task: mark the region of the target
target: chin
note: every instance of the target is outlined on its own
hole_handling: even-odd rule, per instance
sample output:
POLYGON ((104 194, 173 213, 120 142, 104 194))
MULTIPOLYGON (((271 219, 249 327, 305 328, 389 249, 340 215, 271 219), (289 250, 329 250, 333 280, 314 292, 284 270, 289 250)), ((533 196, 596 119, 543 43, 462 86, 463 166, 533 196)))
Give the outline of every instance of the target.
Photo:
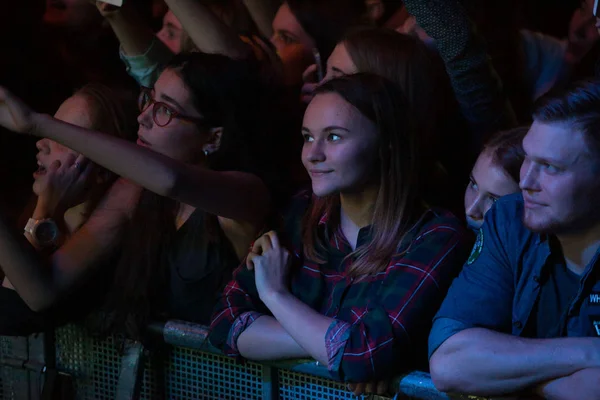
POLYGON ((339 193, 340 192, 334 189, 335 188, 325 187, 321 185, 312 185, 312 190, 314 195, 318 197, 324 197, 332 195, 339 193))
POLYGON ((482 222, 476 222, 468 218, 467 219, 467 227, 473 231, 477 232, 478 231, 480 230, 483 224, 482 222))

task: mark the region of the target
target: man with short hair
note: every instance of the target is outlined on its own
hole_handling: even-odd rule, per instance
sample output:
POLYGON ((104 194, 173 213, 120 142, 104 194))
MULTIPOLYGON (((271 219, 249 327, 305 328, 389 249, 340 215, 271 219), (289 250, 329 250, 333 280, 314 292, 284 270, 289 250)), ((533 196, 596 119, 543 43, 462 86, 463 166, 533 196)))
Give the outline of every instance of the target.
POLYGON ((600 197, 600 81, 585 81, 574 85, 561 95, 544 97, 537 105, 533 124, 522 142, 526 157, 521 170, 521 193, 501 198, 486 215, 475 246, 460 276, 456 279, 435 319, 430 338, 430 364, 433 381, 440 390, 482 395, 499 395, 518 392, 534 392, 549 399, 600 399, 600 260, 600 208, 597 201, 600 197))

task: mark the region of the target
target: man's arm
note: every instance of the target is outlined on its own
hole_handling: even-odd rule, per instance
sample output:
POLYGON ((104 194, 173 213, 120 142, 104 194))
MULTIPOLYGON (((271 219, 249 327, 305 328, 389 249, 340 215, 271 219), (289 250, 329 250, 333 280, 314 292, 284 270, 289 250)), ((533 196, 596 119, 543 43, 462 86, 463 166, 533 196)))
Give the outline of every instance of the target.
POLYGON ((442 391, 466 393, 485 396, 507 394, 529 389, 544 382, 571 375, 587 368, 600 367, 600 339, 588 338, 526 339, 481 328, 470 328, 462 331, 450 337, 435 351, 430 360, 431 375, 437 388, 442 391))

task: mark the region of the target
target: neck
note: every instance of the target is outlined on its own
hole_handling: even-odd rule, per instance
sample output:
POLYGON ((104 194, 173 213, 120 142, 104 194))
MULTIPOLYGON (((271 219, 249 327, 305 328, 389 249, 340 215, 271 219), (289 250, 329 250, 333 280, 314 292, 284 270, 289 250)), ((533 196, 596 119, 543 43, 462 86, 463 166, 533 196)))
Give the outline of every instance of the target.
POLYGON ((375 204, 379 187, 375 186, 369 186, 363 191, 351 193, 344 193, 340 194, 340 204, 341 202, 340 213, 341 217, 348 219, 354 223, 358 228, 362 228, 371 224, 375 204))
POLYGON ((598 224, 583 232, 575 234, 557 235, 557 237, 561 245, 567 266, 574 272, 581 275, 585 270, 587 266, 592 260, 600 247, 600 224, 598 224))

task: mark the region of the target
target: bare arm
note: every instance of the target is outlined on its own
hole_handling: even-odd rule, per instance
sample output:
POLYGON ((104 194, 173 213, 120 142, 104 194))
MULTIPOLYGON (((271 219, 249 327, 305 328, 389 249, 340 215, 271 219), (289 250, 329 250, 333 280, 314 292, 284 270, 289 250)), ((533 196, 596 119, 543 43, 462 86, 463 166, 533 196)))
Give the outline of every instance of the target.
POLYGON ((115 184, 107 196, 81 228, 49 258, 44 257, 36 251, 21 234, 11 229, 4 223, 0 223, 0 264, 17 292, 30 308, 35 311, 40 311, 53 305, 60 296, 71 289, 106 256, 110 254, 120 237, 120 230, 127 217, 123 210, 134 205, 138 191, 133 185, 126 187, 115 184))
POLYGON ((312 309, 289 292, 282 292, 269 295, 262 299, 274 316, 277 321, 294 340, 313 358, 328 367, 329 363, 329 359, 325 340, 327 332, 334 319, 327 317, 312 309))
POLYGON ((206 53, 222 54, 235 59, 243 59, 248 57, 252 52, 251 47, 242 41, 237 34, 215 15, 207 6, 196 0, 166 0, 167 5, 179 20, 183 27, 199 50, 206 53))
POLYGON ((237 342, 238 349, 241 355, 245 358, 258 361, 297 358, 304 358, 312 356, 298 344, 287 332, 275 318, 265 315, 260 317, 245 330, 240 335, 237 342))
POLYGON ((537 388, 537 394, 548 400, 593 400, 598 398, 598 388, 600 388, 600 368, 588 368, 578 371, 571 375, 548 382, 537 388))
POLYGON ((155 37, 152 31, 144 22, 134 10, 127 6, 127 1, 122 8, 117 8, 112 11, 106 11, 107 8, 112 6, 105 3, 98 2, 97 5, 101 13, 109 24, 117 37, 125 54, 131 56, 140 55, 145 54, 152 43, 155 37))
POLYGON ((442 391, 467 393, 477 395, 501 395, 530 389, 544 382, 570 375, 585 368, 600 367, 600 339, 590 338, 525 339, 480 328, 470 328, 462 331, 450 337, 435 351, 430 360, 431 375, 437 388, 442 391))
POLYGON ((269 38, 273 35, 272 22, 277 11, 280 5, 280 2, 276 0, 244 0, 244 3, 253 20, 257 26, 260 32, 264 37, 269 38))
POLYGON ((118 138, 78 127, 59 121, 46 115, 34 114, 33 134, 50 138, 84 155, 92 161, 145 188, 162 196, 171 197, 185 204, 202 209, 206 212, 227 218, 261 224, 268 210, 270 200, 268 192, 263 182, 257 177, 251 174, 240 172, 220 172, 185 164, 143 147, 118 138))

